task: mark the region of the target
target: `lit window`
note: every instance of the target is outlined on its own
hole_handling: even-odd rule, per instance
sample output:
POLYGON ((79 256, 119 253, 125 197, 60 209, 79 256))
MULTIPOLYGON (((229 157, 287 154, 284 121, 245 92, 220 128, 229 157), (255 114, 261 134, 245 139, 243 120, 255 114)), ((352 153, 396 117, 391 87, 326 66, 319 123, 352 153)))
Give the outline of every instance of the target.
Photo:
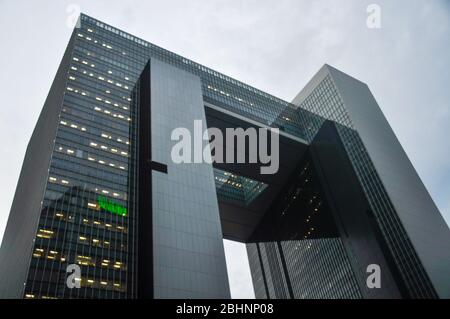
POLYGON ((54 232, 49 230, 43 229, 39 229, 39 230, 36 236, 40 238, 43 238, 48 239, 53 238, 54 232))

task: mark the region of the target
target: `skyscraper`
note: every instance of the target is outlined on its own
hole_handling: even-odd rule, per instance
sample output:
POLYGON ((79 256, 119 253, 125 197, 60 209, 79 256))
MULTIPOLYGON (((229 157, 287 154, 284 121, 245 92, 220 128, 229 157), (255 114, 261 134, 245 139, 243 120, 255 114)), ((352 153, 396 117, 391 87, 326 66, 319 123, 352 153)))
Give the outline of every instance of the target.
MULTIPOLYGON (((67 48, 28 147, 0 252, 0 296, 12 298, 230 298, 222 238, 246 242, 256 296, 260 298, 433 298, 450 296, 450 231, 400 145, 366 85, 326 64, 291 103, 284 101, 85 15, 81 15, 67 48), (175 163, 171 157, 173 131, 178 128, 193 128, 197 124, 224 132, 231 128, 279 128, 279 170, 274 174, 260 174, 261 163, 175 163), (367 282, 372 269, 379 270, 381 286, 373 287, 367 282), (75 279, 75 287, 69 285, 72 264, 82 271, 75 279)), ((236 145, 223 141, 224 150, 235 149, 236 145)))

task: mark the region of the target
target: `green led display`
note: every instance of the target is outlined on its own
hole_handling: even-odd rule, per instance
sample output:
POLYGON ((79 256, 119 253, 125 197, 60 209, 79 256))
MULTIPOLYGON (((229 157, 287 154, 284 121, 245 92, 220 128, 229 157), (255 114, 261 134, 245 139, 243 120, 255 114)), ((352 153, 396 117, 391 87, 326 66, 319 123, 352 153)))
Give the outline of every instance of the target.
POLYGON ((114 214, 125 217, 127 216, 127 208, 117 203, 115 203, 111 201, 107 198, 100 195, 97 199, 98 204, 100 208, 105 210, 113 214, 114 214))

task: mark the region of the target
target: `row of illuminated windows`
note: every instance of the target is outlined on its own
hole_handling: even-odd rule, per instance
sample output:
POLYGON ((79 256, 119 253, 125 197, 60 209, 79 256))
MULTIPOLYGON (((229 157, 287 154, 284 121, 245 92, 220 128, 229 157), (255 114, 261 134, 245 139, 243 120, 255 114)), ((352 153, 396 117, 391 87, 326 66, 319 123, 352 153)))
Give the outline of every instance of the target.
MULTIPOLYGON (((127 267, 123 262, 119 261, 115 261, 108 259, 102 258, 98 259, 90 256, 80 255, 76 255, 75 262, 82 266, 96 267, 107 268, 115 270, 120 270, 125 271, 127 267)), ((46 250, 42 248, 35 248, 32 255, 34 258, 43 259, 59 262, 66 262, 66 258, 64 254, 54 250, 46 250)))
MULTIPOLYGON (((60 154, 56 152, 52 159, 50 174, 55 177, 59 177, 66 180, 72 180, 72 185, 91 188, 108 189, 114 184, 114 191, 120 195, 118 198, 125 199, 128 191, 128 178, 126 171, 118 170, 111 171, 114 169, 101 165, 97 165, 96 163, 60 154)), ((67 191, 67 187, 60 191, 67 191)), ((54 185, 65 186, 59 183, 54 185)))
POLYGON ((211 97, 215 100, 223 101, 225 108, 233 107, 233 111, 237 108, 240 112, 241 111, 245 112, 246 116, 252 115, 256 117, 260 117, 264 118, 263 124, 271 125, 277 122, 284 124, 284 120, 280 119, 280 114, 284 110, 279 110, 272 105, 268 105, 257 101, 251 102, 249 101, 253 101, 253 96, 240 95, 239 98, 237 94, 241 92, 232 93, 231 94, 227 88, 218 89, 211 85, 206 85, 208 92, 204 92, 204 94, 211 97), (209 92, 213 93, 212 96, 209 92))
POLYGON ((133 64, 137 65, 133 60, 137 56, 139 51, 135 51, 131 54, 127 54, 124 50, 130 51, 129 48, 120 48, 120 46, 116 40, 101 34, 97 34, 95 38, 85 35, 79 31, 78 35, 78 39, 89 45, 94 49, 96 46, 96 51, 101 52, 102 56, 106 57, 108 56, 115 59, 118 63, 115 65, 119 66, 123 63, 117 61, 122 61, 129 65, 133 63, 133 64), (114 46, 116 47, 113 47, 113 42, 115 43, 114 46))
POLYGON ((126 266, 123 262, 117 261, 113 261, 109 259, 98 259, 91 256, 79 255, 77 255, 75 259, 77 264, 84 266, 95 267, 110 268, 116 270, 120 270, 124 271, 128 268, 126 266))
POLYGON ((65 155, 61 156, 59 153, 55 153, 51 163, 50 176, 57 178, 57 182, 52 184, 67 188, 60 190, 64 192, 68 190, 70 184, 70 188, 79 187, 83 188, 89 191, 95 191, 97 194, 106 193, 101 190, 109 191, 109 194, 116 193, 120 195, 116 198, 127 200, 127 193, 129 190, 127 183, 127 175, 120 170, 114 172, 105 170, 103 165, 96 167, 97 164, 89 165, 88 164, 93 162, 86 161, 68 157, 65 155), (62 184, 61 179, 71 182, 68 184, 66 183, 62 184), (75 161, 70 161, 67 159, 72 159, 75 161))
POLYGON ((103 222, 98 220, 86 218, 83 218, 83 224, 89 226, 94 226, 99 228, 102 229, 112 230, 124 233, 127 233, 127 229, 125 226, 119 225, 114 225, 110 223, 106 222, 103 222))
MULTIPOLYGON (((101 112, 116 119, 119 119, 127 121, 131 121, 131 118, 120 113, 115 113, 117 112, 112 111, 108 108, 104 108, 97 106, 96 105, 93 109, 98 112, 101 112)), ((77 89, 70 86, 68 86, 67 89, 68 92, 72 92, 80 94, 84 96, 89 96, 88 94, 80 89, 77 89)), ((102 101, 102 98, 96 96, 95 100, 98 101, 102 101)), ((104 102, 107 104, 111 104, 111 101, 106 101, 110 103, 108 103, 104 102)))
POLYGON ((209 85, 207 85, 207 88, 214 91, 214 92, 219 93, 228 97, 232 96, 233 98, 242 103, 249 104, 247 105, 254 106, 254 104, 245 100, 242 99, 242 98, 235 96, 233 96, 229 93, 225 92, 222 90, 216 88, 209 85))
MULTIPOLYGON (((118 90, 114 87, 109 86, 102 83, 95 78, 92 78, 93 74, 89 76, 86 71, 80 72, 80 75, 72 71, 69 76, 70 84, 75 86, 82 87, 81 95, 89 97, 94 96, 100 98, 99 102, 103 102, 108 105, 113 105, 121 110, 129 111, 128 105, 131 100, 127 91, 125 96, 118 90)), ((76 70, 75 66, 71 68, 76 70)))
MULTIPOLYGON (((34 257, 50 259, 65 262, 66 260, 65 256, 59 255, 58 250, 64 250, 68 252, 91 251, 97 255, 108 255, 109 257, 116 256, 116 259, 123 258, 123 254, 128 250, 126 238, 117 235, 121 233, 104 233, 83 227, 82 230, 75 231, 69 227, 63 227, 60 225, 53 225, 52 234, 42 233, 49 228, 40 227, 37 235, 36 242, 39 248, 34 251, 34 257), (44 253, 42 249, 43 246, 48 246, 48 252, 44 253), (88 234, 90 230, 93 234, 88 234)), ((117 231, 111 226, 108 230, 117 231)))
MULTIPOLYGON (((126 196, 124 195, 119 192, 108 189, 101 189, 96 187, 96 188, 90 189, 96 193, 104 195, 110 195, 119 198, 123 198, 126 196)), ((64 177, 60 178, 53 176, 49 176, 49 182, 52 183, 59 184, 65 186, 76 186, 77 184, 68 180, 68 179, 64 177)))
POLYGON ((93 110, 92 103, 79 99, 74 95, 66 95, 64 99, 64 104, 62 110, 63 114, 62 119, 65 120, 67 119, 84 122, 88 121, 91 127, 98 127, 101 129, 106 128, 110 131, 114 132, 119 135, 124 136, 128 136, 130 129, 129 123, 122 120, 112 118, 104 113, 98 112, 93 110))
POLYGON ((279 104, 285 107, 291 106, 289 103, 269 94, 247 85, 241 82, 224 75, 218 72, 212 70, 208 68, 184 58, 182 58, 182 62, 196 67, 202 71, 211 75, 219 79, 229 83, 234 86, 241 88, 243 90, 251 92, 252 94, 256 94, 264 98, 269 100, 273 103, 279 104))
MULTIPOLYGON (((120 98, 121 100, 125 100, 129 102, 129 93, 131 88, 127 85, 113 80, 114 76, 112 70, 104 71, 109 75, 106 75, 98 70, 97 69, 93 72, 84 68, 82 63, 73 62, 70 68, 69 80, 73 82, 81 82, 85 86, 93 88, 102 86, 101 95, 107 99, 111 99, 120 98)), ((118 104, 119 104, 119 101, 113 101, 118 104)))
MULTIPOLYGON (((130 88, 126 85, 114 81, 101 75, 90 72, 83 69, 76 64, 71 66, 72 71, 68 78, 75 86, 78 81, 85 88, 97 89, 102 92, 95 96, 103 99, 98 101, 103 101, 109 105, 113 105, 124 110, 128 110, 127 104, 121 104, 122 101, 115 100, 116 98, 120 98, 116 95, 120 92, 121 94, 125 93, 127 95, 121 95, 120 97, 122 100, 126 100, 126 102, 130 102, 129 92, 130 88), (120 87, 125 92, 121 92, 120 87), (104 81, 105 83, 99 82, 104 81)), ((78 92, 84 96, 94 96, 94 94, 86 90, 78 92)))
MULTIPOLYGON (((82 221, 83 225, 88 226, 95 226, 99 228, 121 233, 127 233, 127 229, 125 226, 116 224, 111 222, 103 222, 99 220, 94 219, 82 218, 82 221)), ((66 221, 74 221, 74 217, 71 215, 67 213, 61 211, 57 211, 54 216, 57 220, 66 221)), ((47 237, 52 239, 54 234, 52 230, 51 237, 47 237)), ((111 243, 107 242, 103 244, 109 245, 111 243)))
POLYGON ((29 293, 25 294, 25 298, 28 299, 58 299, 58 298, 50 296, 45 295, 39 296, 35 295, 37 294, 32 294, 29 293))
POLYGON ((74 79, 70 84, 71 85, 84 88, 81 94, 84 97, 96 97, 96 103, 100 105, 100 104, 104 103, 108 106, 115 106, 120 111, 124 110, 125 112, 129 111, 129 105, 131 101, 129 94, 119 96, 120 92, 114 88, 111 88, 95 79, 90 78, 82 76, 76 78, 73 74, 68 77, 74 79), (119 99, 122 99, 123 101, 118 102, 119 99))
POLYGON ((42 258, 53 261, 57 261, 64 262, 66 261, 66 257, 65 256, 60 254, 58 251, 52 250, 47 251, 42 248, 35 248, 33 252, 33 257, 36 258, 42 258))
POLYGON ((135 63, 130 63, 129 57, 123 58, 119 56, 112 54, 108 54, 101 46, 97 47, 93 46, 91 43, 83 42, 77 42, 74 47, 74 51, 79 52, 96 59, 97 62, 101 62, 106 65, 106 64, 117 70, 121 70, 124 75, 126 71, 128 74, 134 72, 138 73, 139 70, 136 68, 135 63))
MULTIPOLYGON (((100 279, 100 280, 91 279, 85 278, 81 278, 79 279, 81 287, 88 288, 104 289, 117 291, 121 292, 125 292, 126 290, 125 286, 118 282, 109 281, 100 279)), ((26 293, 25 296, 26 299, 59 299, 56 297, 54 297, 46 295, 39 296, 39 295, 32 293, 26 293)))
POLYGON ((108 289, 112 289, 118 291, 125 292, 126 290, 125 286, 118 282, 114 282, 106 280, 98 280, 86 278, 81 278, 81 286, 87 288, 108 289))
MULTIPOLYGON (((129 87, 126 85, 121 83, 105 77, 111 76, 115 76, 114 71, 108 69, 107 74, 109 75, 103 74, 98 74, 98 79, 102 80, 103 81, 107 81, 108 83, 116 85, 118 87, 122 88, 122 86, 125 90, 129 90, 129 87)), ((96 68, 96 66, 94 63, 86 61, 74 56, 72 59, 76 62, 80 62, 82 64, 92 68, 96 68)), ((125 75, 124 80, 129 81, 130 81, 130 77, 125 75)), ((81 73, 86 74, 88 74, 87 73, 86 69, 81 73)), ((77 70, 76 68, 72 68, 73 70, 77 70)), ((90 57, 92 56, 88 54, 86 54, 90 57)))
POLYGON ((130 69, 131 65, 129 63, 129 58, 123 62, 127 62, 127 64, 123 64, 117 61, 124 59, 117 59, 113 61, 105 57, 103 49, 92 46, 92 44, 84 42, 77 42, 73 50, 74 54, 78 54, 80 56, 84 56, 88 59, 93 59, 97 65, 96 65, 98 69, 104 72, 113 71, 112 75, 122 80, 128 81, 133 84, 135 83, 135 79, 139 76, 139 72, 140 70, 133 68, 130 69))
MULTIPOLYGON (((63 153, 69 156, 74 156, 78 158, 88 160, 92 162, 95 162, 102 165, 108 166, 112 168, 123 170, 126 170, 126 166, 120 163, 115 163, 98 157, 91 154, 86 154, 82 150, 78 149, 74 149, 66 147, 60 146, 56 146, 56 151, 63 153)), ((90 146, 96 148, 97 144, 91 141, 90 146)))
MULTIPOLYGON (((123 225, 110 222, 104 222, 100 220, 96 219, 91 219, 86 217, 82 217, 81 221, 84 226, 96 227, 96 228, 122 233, 127 233, 127 228, 123 225)), ((37 232, 36 237, 44 239, 52 239, 56 238, 55 230, 46 228, 39 228, 37 232)), ((71 222, 75 220, 74 216, 60 211, 55 213, 55 218, 58 220, 71 222)), ((111 244, 110 242, 101 243, 108 246, 111 244)), ((94 241, 94 243, 99 243, 98 241, 94 241)), ((82 240, 88 240, 86 238, 82 240)))
MULTIPOLYGON (((95 247, 103 248, 108 249, 112 247, 110 242, 109 240, 104 240, 87 236, 88 235, 82 235, 78 236, 78 243, 85 245, 89 245, 95 247)), ((126 251, 127 249, 126 243, 122 243, 116 247, 113 247, 114 248, 126 251)))
MULTIPOLYGON (((92 133, 90 128, 89 128, 74 121, 62 120, 59 123, 69 128, 79 130, 83 132, 92 133)), ((127 138, 122 137, 114 135, 110 132, 102 131, 100 134, 101 137, 107 140, 111 140, 128 145, 130 145, 130 143, 127 138)))
MULTIPOLYGON (((91 38, 93 37, 83 35, 82 33, 78 33, 77 36, 83 38, 84 38, 88 41, 92 41, 97 44, 98 42, 97 40, 93 39, 91 38)), ((112 46, 110 44, 102 43, 101 44, 102 46, 108 49, 112 49, 112 46)))
MULTIPOLYGON (((94 219, 82 218, 83 225, 88 226, 95 226, 99 228, 121 233, 127 233, 127 229, 125 226, 116 224, 111 222, 103 222, 99 220, 94 219)), ((75 220, 73 216, 67 213, 61 211, 57 211, 54 216, 58 220, 72 222, 75 220)), ((45 238, 49 239, 54 238, 55 234, 53 230, 44 229, 40 228, 38 232, 39 238, 45 238)), ((109 246, 110 244, 109 242, 105 242, 102 244, 109 246)), ((95 243, 98 241, 92 241, 95 243)))
POLYGON ((242 188, 242 184, 236 182, 229 179, 223 178, 216 176, 215 175, 215 180, 216 180, 221 183, 215 183, 220 186, 225 183, 236 188, 242 188))

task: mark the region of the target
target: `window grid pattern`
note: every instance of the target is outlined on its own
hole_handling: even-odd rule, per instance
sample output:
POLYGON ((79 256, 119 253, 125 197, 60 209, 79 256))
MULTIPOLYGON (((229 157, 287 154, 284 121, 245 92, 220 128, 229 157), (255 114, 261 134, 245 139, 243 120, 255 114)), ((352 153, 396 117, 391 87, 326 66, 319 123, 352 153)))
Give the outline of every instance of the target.
MULTIPOLYGON (((366 195, 377 222, 412 298, 435 298, 436 294, 414 249, 388 196, 365 148, 358 134, 355 129, 339 93, 329 74, 298 107, 318 115, 324 120, 328 119, 337 123, 337 129, 360 182, 366 195)), ((307 141, 312 141, 316 133, 320 129, 321 121, 312 121, 313 128, 308 131, 307 141)))
POLYGON ((214 168, 214 172, 215 184, 218 198, 224 201, 233 202, 247 206, 266 189, 268 185, 262 182, 257 181, 222 170, 214 168))
POLYGON ((268 289, 268 292, 270 299, 290 299, 289 293, 288 286, 281 262, 281 257, 276 242, 266 242, 264 243, 256 243, 259 247, 261 255, 261 259, 268 289))
POLYGON ((256 299, 268 299, 267 292, 266 294, 265 284, 263 276, 263 271, 261 267, 261 261, 259 257, 257 243, 250 243, 246 244, 246 248, 249 262, 255 296, 256 299))
POLYGON ((286 264, 295 299, 358 299, 362 298, 357 282, 352 270, 343 244, 340 238, 324 238, 320 239, 297 240, 291 241, 282 241, 281 244, 286 261, 286 264))

